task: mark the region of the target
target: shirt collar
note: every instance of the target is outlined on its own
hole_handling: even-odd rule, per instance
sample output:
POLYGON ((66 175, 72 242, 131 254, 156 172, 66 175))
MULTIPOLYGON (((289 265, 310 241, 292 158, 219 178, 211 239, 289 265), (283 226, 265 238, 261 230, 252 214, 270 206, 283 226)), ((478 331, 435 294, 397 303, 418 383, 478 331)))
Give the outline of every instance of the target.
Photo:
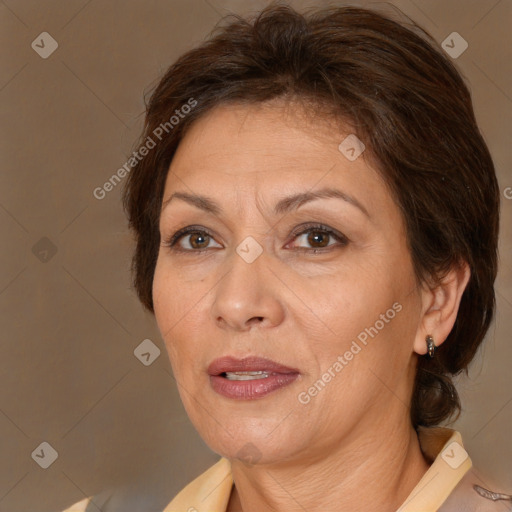
POLYGON ((438 427, 432 428, 419 428, 418 435, 422 451, 427 458, 434 461, 427 471, 409 495, 397 512, 433 512, 437 511, 466 473, 472 466, 472 462, 463 446, 460 433, 450 429, 438 427))
MULTIPOLYGON (((427 459, 433 463, 409 495, 397 512, 436 512, 472 465, 471 461, 463 446, 460 433, 450 429, 440 427, 428 428, 419 427, 418 434, 421 449, 427 459)), ((231 465, 228 459, 222 457, 219 461, 184 488, 171 502, 163 512, 225 512, 228 504, 233 484, 231 465)))

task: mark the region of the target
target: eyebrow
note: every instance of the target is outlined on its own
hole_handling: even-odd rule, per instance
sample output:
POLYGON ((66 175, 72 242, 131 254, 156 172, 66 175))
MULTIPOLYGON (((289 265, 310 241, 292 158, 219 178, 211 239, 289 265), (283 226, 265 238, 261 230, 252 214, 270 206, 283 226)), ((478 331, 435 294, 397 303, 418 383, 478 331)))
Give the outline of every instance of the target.
MULTIPOLYGON (((356 207, 360 210, 368 217, 370 216, 366 208, 355 198, 338 189, 330 188, 323 188, 316 191, 308 191, 281 198, 274 207, 274 214, 279 215, 294 210, 311 201, 326 198, 335 198, 340 199, 356 207)), ((174 192, 168 199, 163 202, 161 210, 162 212, 173 199, 180 199, 206 212, 217 216, 221 215, 223 211, 222 207, 211 198, 203 195, 195 194, 191 194, 184 192, 174 192)))

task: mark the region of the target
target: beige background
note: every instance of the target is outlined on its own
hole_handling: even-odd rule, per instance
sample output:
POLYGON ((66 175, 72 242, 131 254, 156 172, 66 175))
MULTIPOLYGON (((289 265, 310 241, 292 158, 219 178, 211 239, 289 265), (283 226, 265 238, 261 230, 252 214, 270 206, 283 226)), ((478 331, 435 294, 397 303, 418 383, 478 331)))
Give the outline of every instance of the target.
MULTIPOLYGON (((59 510, 91 494, 103 511, 160 511, 182 486, 218 459, 195 433, 182 408, 165 350, 152 316, 144 313, 130 287, 129 268, 132 244, 120 203, 120 185, 99 201, 92 191, 103 184, 126 160, 141 129, 143 117, 143 95, 177 56, 201 41, 227 11, 246 13, 266 5, 266 1, 218 0, 51 0, 3 0, 0 4, 2 30, 0 92, 2 117, 1 148, 0 225, 3 243, 0 259, 0 305, 2 313, 0 420, 1 459, 0 476, 0 512, 43 512, 59 510), (134 356, 134 349, 145 339, 150 339, 161 349, 161 356, 146 367, 134 356), (48 59, 42 59, 30 45, 45 30, 60 45, 48 59), (58 459, 47 469, 42 469, 30 455, 44 441, 58 451, 58 459)), ((477 118, 496 163, 502 194, 501 269, 497 285, 498 313, 485 345, 467 378, 459 379, 465 413, 457 423, 475 464, 512 493, 512 391, 510 335, 512 331, 512 198, 512 185, 510 140, 512 112, 511 63, 512 0, 398 0, 391 2, 430 31, 439 43, 455 30, 469 42, 469 48, 455 61, 471 85, 477 118)), ((290 2, 297 7, 327 4, 327 2, 290 2)), ((353 2, 372 6, 376 2, 353 2)))

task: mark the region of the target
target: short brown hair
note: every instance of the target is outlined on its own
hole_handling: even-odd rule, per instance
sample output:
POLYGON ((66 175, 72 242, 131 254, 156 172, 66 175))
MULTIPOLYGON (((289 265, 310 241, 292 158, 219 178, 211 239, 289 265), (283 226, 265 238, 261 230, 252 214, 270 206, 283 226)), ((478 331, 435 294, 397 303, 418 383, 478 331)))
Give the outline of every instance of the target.
POLYGON ((159 217, 165 182, 172 158, 187 128, 203 114, 218 105, 233 102, 257 103, 277 98, 297 98, 322 107, 323 116, 326 111, 349 123, 366 146, 365 156, 371 157, 390 188, 405 220, 408 242, 418 282, 438 280, 447 270, 463 261, 469 264, 471 276, 462 298, 456 322, 446 341, 439 348, 434 359, 419 357, 411 407, 411 419, 414 427, 436 425, 460 410, 460 402, 451 377, 467 369, 487 331, 493 316, 495 304, 494 282, 497 270, 497 241, 499 221, 499 192, 492 159, 476 123, 469 91, 459 73, 428 33, 412 22, 410 27, 372 10, 354 7, 329 8, 304 15, 285 5, 271 5, 249 20, 231 14, 213 33, 209 40, 180 57, 166 72, 148 102, 142 143, 152 136, 157 145, 131 171, 122 197, 130 225, 136 236, 136 248, 133 260, 134 286, 143 305, 153 313, 152 284, 159 247, 159 217), (166 124, 166 135, 159 140, 154 135, 156 129, 191 99, 198 103, 175 125, 166 124))

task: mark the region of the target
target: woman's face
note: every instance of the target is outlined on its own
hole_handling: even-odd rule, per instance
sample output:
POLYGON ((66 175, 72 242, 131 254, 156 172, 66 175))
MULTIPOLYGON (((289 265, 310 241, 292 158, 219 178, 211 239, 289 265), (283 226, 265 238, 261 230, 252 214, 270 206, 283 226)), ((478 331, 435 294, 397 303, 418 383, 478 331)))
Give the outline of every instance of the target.
POLYGON ((249 106, 220 106, 195 122, 184 137, 173 160, 165 187, 160 224, 161 241, 153 285, 155 316, 166 345, 183 404, 193 424, 210 448, 223 456, 263 462, 323 456, 346 439, 393 421, 407 421, 415 364, 413 344, 421 323, 421 294, 417 288, 400 212, 378 172, 371 168, 349 138, 339 150, 340 144, 351 132, 329 122, 307 117, 300 108, 274 103, 249 106), (180 230, 191 225, 194 232, 179 236, 171 248, 167 241, 180 230), (252 357, 270 360, 279 366, 247 359, 252 357), (237 366, 235 360, 216 360, 227 357, 243 361, 237 366), (196 197, 174 196, 175 192, 196 197), (245 369, 256 374, 236 373, 245 369))

